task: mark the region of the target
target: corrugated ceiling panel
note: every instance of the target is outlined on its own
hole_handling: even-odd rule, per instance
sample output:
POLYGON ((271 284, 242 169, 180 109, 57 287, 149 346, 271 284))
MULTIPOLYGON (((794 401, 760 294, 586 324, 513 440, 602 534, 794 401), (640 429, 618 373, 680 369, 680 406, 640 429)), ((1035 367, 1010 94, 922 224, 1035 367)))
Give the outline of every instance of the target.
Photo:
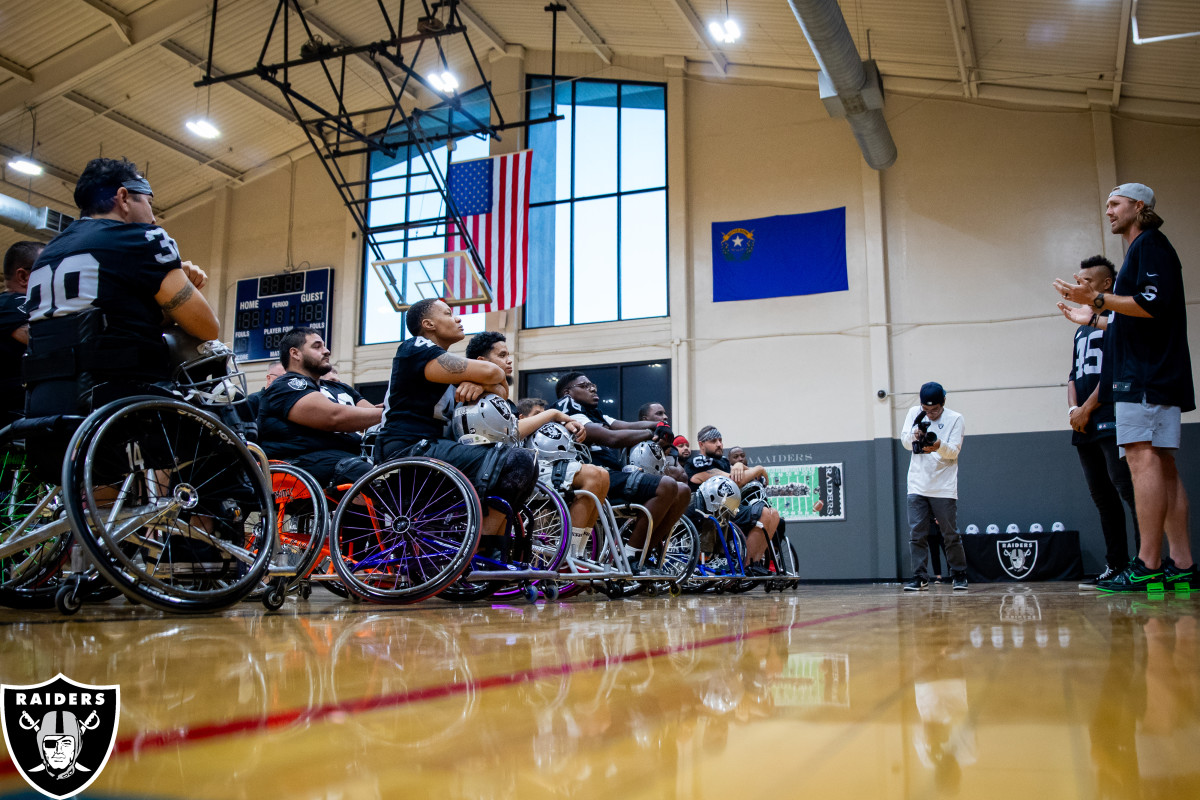
MULTIPOLYGON (((1131 41, 1127 49, 1124 94, 1130 96, 1152 97, 1200 102, 1200 36, 1179 40, 1133 45, 1131 41)), ((1140 35, 1144 38, 1190 32, 1200 30, 1200 4, 1192 0, 1156 0, 1140 4, 1138 16, 1140 35)))
POLYGON ((39 2, 7 2, 0 6, 0 54, 26 68, 32 68, 90 35, 108 26, 101 15, 76 0, 43 0, 39 2))

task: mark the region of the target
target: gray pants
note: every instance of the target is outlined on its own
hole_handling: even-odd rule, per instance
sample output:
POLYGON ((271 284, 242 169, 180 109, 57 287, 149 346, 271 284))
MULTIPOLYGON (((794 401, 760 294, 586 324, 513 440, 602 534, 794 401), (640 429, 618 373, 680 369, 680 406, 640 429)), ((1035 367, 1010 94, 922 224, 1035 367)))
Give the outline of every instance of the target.
POLYGON ((957 524, 957 500, 950 498, 934 498, 910 493, 907 498, 910 533, 910 555, 914 577, 925 580, 930 578, 930 557, 928 539, 931 518, 936 519, 943 538, 947 559, 952 577, 966 577, 966 558, 957 524))

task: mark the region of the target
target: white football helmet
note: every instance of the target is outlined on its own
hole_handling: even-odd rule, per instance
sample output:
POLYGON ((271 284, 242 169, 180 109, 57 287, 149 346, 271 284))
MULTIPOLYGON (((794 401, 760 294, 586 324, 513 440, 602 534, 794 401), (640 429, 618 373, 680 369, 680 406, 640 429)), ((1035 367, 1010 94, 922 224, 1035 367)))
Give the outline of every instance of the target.
POLYGON ((1065 525, 1061 522, 1053 522, 1051 529, 1052 532, 1061 532, 1065 531, 1065 525))
POLYGON ((204 341, 190 335, 175 327, 163 335, 168 348, 173 380, 178 391, 185 401, 206 405, 227 405, 243 401, 247 395, 246 379, 244 373, 238 368, 236 356, 229 346, 217 340, 204 341))
POLYGON ((455 409, 451 427, 454 438, 460 443, 469 445, 499 443, 516 443, 518 438, 517 421, 506 400, 495 394, 485 394, 475 402, 463 405, 455 409))
POLYGON ((998 524, 993 523, 988 525, 986 529, 986 533, 991 534, 1000 534, 1000 529, 998 524))
POLYGON ((583 457, 578 447, 567 429, 559 423, 551 422, 543 425, 530 437, 530 442, 534 450, 538 452, 540 462, 544 464, 560 461, 582 461, 583 457))
POLYGON ((627 469, 639 471, 654 475, 662 475, 666 465, 665 457, 661 448, 656 442, 646 441, 634 445, 629 452, 627 469))
POLYGON ((706 511, 720 520, 730 518, 736 514, 741 505, 741 491, 735 482, 724 476, 714 476, 704 481, 700 486, 698 491, 703 506, 706 511))
POLYGON ((1020 527, 1015 523, 1010 523, 1006 529, 1006 534, 1015 534, 1020 533, 1020 527))
POLYGON ((1043 526, 1039 523, 1034 523, 1029 527, 1029 532, 1034 533, 1043 533, 1043 526))
POLYGON ((981 532, 977 524, 972 523, 967 526, 965 532, 968 534, 977 534, 981 532))

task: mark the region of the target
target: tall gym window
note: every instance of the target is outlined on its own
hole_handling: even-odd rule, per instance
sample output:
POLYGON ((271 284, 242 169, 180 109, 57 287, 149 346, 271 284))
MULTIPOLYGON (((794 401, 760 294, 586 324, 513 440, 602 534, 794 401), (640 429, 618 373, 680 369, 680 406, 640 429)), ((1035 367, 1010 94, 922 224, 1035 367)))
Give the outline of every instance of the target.
POLYGON ((533 154, 529 233, 529 280, 523 325, 533 328, 667 316, 667 293, 666 105, 665 85, 580 79, 556 83, 552 97, 549 77, 529 77, 528 117, 535 120, 554 113, 565 117, 560 122, 530 125, 527 140, 533 154))
MULTIPOLYGON (((368 226, 386 259, 442 253, 446 251, 445 224, 412 227, 414 222, 445 217, 445 202, 426 166, 425 161, 415 146, 402 148, 392 158, 378 151, 370 153, 367 213, 368 226)), ((369 265, 375 256, 369 247, 364 247, 361 341, 364 345, 400 341, 408 336, 404 326, 404 315, 394 311, 388 302, 382 285, 369 265)), ((489 156, 489 141, 481 136, 455 140, 452 151, 444 142, 432 150, 431 157, 444 177, 450 162, 489 156)), ((488 119, 488 94, 481 88, 463 94, 462 101, 477 118, 488 119)), ((469 334, 483 330, 484 314, 470 314, 463 317, 464 329, 469 334)), ((439 133, 435 116, 430 116, 424 127, 428 136, 439 133)), ((410 287, 413 299, 418 298, 416 287, 410 287)))

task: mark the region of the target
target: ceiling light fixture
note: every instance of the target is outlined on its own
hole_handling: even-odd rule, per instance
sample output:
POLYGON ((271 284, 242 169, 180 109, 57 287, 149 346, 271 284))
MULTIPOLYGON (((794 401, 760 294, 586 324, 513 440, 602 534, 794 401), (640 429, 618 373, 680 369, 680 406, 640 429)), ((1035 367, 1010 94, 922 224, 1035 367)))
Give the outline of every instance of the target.
POLYGON ((729 13, 728 2, 726 2, 726 12, 724 22, 713 21, 708 25, 710 33, 715 40, 727 44, 732 43, 740 37, 741 33, 740 27, 730 18, 729 13))
POLYGON ((220 130, 208 120, 203 118, 198 118, 186 121, 185 126, 195 135, 207 139, 214 139, 221 135, 220 130))
POLYGON ((41 175, 44 172, 43 167, 35 162, 23 157, 17 157, 8 161, 8 166, 14 170, 23 174, 31 176, 41 175))
POLYGON ((460 85, 458 80, 449 70, 445 70, 439 74, 434 74, 430 76, 429 81, 436 89, 445 94, 450 94, 455 92, 460 85))

